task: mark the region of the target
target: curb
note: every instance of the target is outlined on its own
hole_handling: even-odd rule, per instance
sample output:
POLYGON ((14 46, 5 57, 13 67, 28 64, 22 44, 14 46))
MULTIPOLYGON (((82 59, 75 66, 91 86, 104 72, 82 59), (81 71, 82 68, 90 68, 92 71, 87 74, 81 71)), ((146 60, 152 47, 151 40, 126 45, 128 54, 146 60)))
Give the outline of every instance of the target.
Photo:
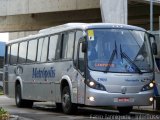
POLYGON ((137 109, 133 109, 133 113, 134 112, 146 113, 151 114, 160 114, 160 110, 151 110, 139 109, 141 110, 137 109))
MULTIPOLYGON (((142 109, 136 109, 132 108, 134 109, 130 112, 136 112, 150 114, 160 114, 160 110, 156 110, 142 109)), ((104 110, 118 110, 112 107, 107 107, 105 108, 97 108, 95 109, 104 110)))
POLYGON ((10 116, 9 120, 34 120, 29 118, 20 117, 16 115, 10 115, 10 116))
POLYGON ((9 120, 18 120, 19 118, 19 116, 14 115, 10 115, 9 120))

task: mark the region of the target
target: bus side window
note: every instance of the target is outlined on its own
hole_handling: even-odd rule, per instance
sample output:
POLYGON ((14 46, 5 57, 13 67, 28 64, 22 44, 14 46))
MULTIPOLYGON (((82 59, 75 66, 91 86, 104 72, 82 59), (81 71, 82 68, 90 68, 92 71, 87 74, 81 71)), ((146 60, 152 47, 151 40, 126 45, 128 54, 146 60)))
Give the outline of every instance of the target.
POLYGON ((77 55, 78 43, 83 34, 83 32, 78 30, 76 33, 76 37, 75 41, 74 45, 75 43, 74 48, 74 65, 77 66, 76 62, 77 64, 77 55))
POLYGON ((43 41, 42 51, 40 52, 42 52, 41 55, 41 62, 46 62, 47 60, 48 46, 48 37, 45 37, 43 41))
POLYGON ((38 47, 37 58, 37 62, 46 62, 47 60, 48 46, 48 37, 44 37, 46 38, 40 38, 38 41, 38 47))
POLYGON ((57 35, 60 36, 58 38, 56 50, 55 57, 56 60, 61 59, 61 55, 62 41, 62 34, 57 35))
POLYGON ((21 42, 19 46, 19 54, 18 63, 20 64, 21 63, 25 63, 26 62, 26 58, 27 48, 27 42, 21 42))
POLYGON ((58 35, 54 35, 50 37, 49 46, 48 60, 51 61, 53 61, 55 58, 56 51, 58 39, 59 36, 58 35))
POLYGON ((70 32, 68 38, 68 47, 69 45, 68 52, 68 58, 74 59, 73 58, 73 53, 74 47, 73 49, 74 45, 75 32, 70 32))
POLYGON ((84 62, 84 52, 82 52, 82 43, 80 41, 79 47, 79 51, 78 64, 78 69, 80 70, 83 75, 84 75, 85 68, 84 65, 85 67, 84 62))
POLYGON ((11 53, 10 60, 10 64, 16 64, 17 62, 18 48, 18 43, 14 43, 16 44, 12 44, 11 47, 11 53))
POLYGON ((28 63, 35 62, 36 58, 37 44, 37 40, 30 40, 28 44, 28 50, 27 61, 28 63))
POLYGON ((41 55, 42 51, 43 41, 44 38, 40 38, 38 41, 38 47, 37 58, 37 62, 40 62, 41 60, 41 55))
POLYGON ((62 59, 72 59, 73 57, 73 52, 74 38, 74 34, 76 33, 72 32, 69 32, 71 33, 65 33, 63 36, 63 41, 62 54, 62 59))

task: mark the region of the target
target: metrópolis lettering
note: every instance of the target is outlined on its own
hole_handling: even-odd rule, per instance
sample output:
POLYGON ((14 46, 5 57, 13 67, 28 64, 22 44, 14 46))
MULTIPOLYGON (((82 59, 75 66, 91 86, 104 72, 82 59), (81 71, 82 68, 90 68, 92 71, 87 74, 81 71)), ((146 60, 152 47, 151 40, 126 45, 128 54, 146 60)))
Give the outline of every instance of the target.
POLYGON ((46 69, 45 66, 43 69, 39 68, 33 68, 32 73, 32 78, 54 78, 55 76, 55 70, 52 66, 50 69, 46 69))

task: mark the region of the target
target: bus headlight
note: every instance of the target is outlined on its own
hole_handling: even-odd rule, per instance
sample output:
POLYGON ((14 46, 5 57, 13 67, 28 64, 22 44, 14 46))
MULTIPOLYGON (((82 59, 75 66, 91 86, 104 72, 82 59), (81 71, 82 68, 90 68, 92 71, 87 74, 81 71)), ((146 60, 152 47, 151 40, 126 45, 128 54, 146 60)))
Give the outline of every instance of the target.
POLYGON ((153 80, 152 82, 151 82, 148 84, 144 86, 143 87, 141 90, 141 91, 145 91, 150 90, 154 88, 154 84, 155 84, 153 80))
POLYGON ((149 85, 150 88, 153 88, 154 86, 153 82, 152 84, 151 82, 149 85))
POLYGON ((93 80, 86 80, 86 82, 85 82, 87 85, 88 86, 91 88, 99 90, 106 91, 105 87, 101 84, 93 80))
POLYGON ((94 86, 95 84, 95 82, 91 81, 89 82, 89 86, 94 86))

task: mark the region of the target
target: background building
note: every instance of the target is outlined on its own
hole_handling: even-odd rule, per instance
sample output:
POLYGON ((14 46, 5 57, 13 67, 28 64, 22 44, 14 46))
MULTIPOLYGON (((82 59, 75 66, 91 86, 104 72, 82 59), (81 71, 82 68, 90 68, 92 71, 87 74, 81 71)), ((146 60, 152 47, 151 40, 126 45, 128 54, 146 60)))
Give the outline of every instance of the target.
MULTIPOLYGON (((112 22, 124 23, 128 24, 135 25, 142 27, 148 30, 150 29, 150 0, 0 0, 0 32, 10 32, 10 36, 9 39, 13 39, 25 36, 32 33, 33 35, 37 31, 41 29, 53 26, 70 22, 112 22)), ((160 0, 153 0, 154 4, 153 15, 153 30, 159 30, 160 0)))

